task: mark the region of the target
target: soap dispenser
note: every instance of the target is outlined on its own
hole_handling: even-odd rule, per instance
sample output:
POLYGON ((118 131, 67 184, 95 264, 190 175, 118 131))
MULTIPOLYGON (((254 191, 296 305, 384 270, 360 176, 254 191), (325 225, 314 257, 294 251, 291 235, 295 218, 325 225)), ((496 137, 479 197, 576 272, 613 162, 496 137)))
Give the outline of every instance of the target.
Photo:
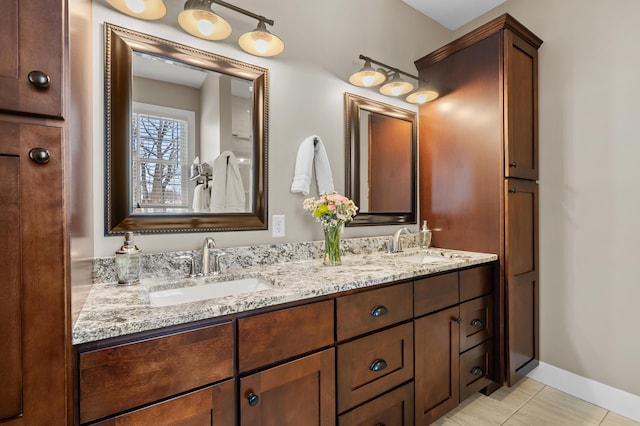
POLYGON ((431 244, 432 234, 431 230, 428 229, 427 224, 427 220, 423 220, 422 228, 421 229, 419 233, 420 235, 420 247, 423 248, 429 248, 431 244))
POLYGON ((135 245, 133 239, 133 232, 125 232, 124 242, 122 246, 115 254, 115 264, 118 283, 124 285, 130 285, 139 283, 140 271, 140 250, 135 245))

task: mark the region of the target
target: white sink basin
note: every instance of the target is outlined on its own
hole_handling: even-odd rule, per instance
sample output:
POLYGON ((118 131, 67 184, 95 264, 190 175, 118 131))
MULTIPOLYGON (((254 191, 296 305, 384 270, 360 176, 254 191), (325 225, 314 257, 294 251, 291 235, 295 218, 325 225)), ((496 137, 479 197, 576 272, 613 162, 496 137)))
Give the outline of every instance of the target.
POLYGON ((240 279, 176 288, 163 290, 153 291, 149 292, 149 300, 151 305, 156 307, 169 306, 198 301, 256 292, 274 288, 266 281, 259 278, 246 278, 240 279))
POLYGON ((425 254, 417 254, 413 255, 399 258, 401 260, 413 263, 425 264, 439 262, 450 262, 452 259, 442 256, 433 256, 425 254))

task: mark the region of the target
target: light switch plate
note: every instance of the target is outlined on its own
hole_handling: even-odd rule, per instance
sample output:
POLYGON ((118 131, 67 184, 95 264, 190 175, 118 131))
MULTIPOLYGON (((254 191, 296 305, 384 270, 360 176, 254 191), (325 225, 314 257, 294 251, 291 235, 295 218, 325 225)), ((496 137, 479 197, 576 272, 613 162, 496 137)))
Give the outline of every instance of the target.
POLYGON ((272 215, 272 237, 284 237, 285 235, 285 215, 272 215))

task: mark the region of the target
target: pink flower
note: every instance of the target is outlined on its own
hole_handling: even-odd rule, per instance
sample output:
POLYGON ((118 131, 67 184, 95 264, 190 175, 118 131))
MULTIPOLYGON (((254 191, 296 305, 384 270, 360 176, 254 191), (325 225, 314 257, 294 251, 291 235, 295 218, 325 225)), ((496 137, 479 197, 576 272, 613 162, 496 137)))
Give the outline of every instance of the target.
POLYGON ((336 206, 332 204, 328 204, 327 207, 327 209, 331 211, 336 210, 336 206))

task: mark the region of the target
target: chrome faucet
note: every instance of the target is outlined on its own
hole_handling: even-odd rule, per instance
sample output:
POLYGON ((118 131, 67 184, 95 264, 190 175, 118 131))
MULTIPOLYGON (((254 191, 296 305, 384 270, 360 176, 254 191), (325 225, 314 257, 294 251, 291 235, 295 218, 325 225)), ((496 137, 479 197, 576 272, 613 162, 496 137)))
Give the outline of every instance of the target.
POLYGON ((211 237, 206 237, 204 240, 202 252, 201 268, 201 272, 203 276, 209 275, 209 260, 210 250, 216 247, 215 240, 211 237))
POLYGON ((411 234, 410 230, 406 227, 402 227, 395 231, 389 242, 388 249, 389 252, 392 253, 402 252, 402 246, 400 236, 403 232, 409 235, 411 234))

